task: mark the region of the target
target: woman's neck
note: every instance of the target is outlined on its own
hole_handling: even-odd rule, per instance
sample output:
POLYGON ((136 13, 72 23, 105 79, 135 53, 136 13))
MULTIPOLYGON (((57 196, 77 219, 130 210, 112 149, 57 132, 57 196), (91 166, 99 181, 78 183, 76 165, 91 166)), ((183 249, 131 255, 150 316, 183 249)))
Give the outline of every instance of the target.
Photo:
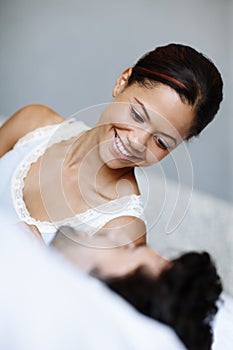
POLYGON ((133 167, 120 168, 116 169, 109 168, 108 165, 101 160, 99 155, 98 138, 98 131, 96 127, 92 129, 84 132, 79 137, 74 140, 70 141, 70 146, 67 153, 66 158, 64 165, 70 168, 76 168, 79 172, 82 171, 86 174, 93 174, 93 181, 96 177, 99 178, 108 178, 110 182, 118 180, 125 176, 134 176, 134 172, 133 167))

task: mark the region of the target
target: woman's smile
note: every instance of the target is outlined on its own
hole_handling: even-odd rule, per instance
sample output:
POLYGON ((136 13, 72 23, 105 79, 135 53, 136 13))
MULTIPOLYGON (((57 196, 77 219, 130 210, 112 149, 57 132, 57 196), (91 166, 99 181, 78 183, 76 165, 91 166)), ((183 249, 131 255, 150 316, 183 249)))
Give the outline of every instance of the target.
POLYGON ((120 160, 133 161, 142 161, 142 158, 137 156, 137 155, 130 153, 128 149, 125 145, 124 143, 117 133, 116 129, 115 131, 114 129, 113 142, 113 146, 114 150, 117 154, 120 160))

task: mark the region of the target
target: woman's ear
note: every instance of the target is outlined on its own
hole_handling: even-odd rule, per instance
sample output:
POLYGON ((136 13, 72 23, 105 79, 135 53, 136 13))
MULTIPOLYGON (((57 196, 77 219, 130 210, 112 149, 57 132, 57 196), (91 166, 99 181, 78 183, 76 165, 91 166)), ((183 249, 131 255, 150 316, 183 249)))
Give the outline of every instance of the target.
POLYGON ((115 97, 124 90, 128 83, 129 77, 131 76, 132 72, 132 68, 130 67, 123 71, 121 75, 118 78, 116 82, 112 92, 112 96, 115 97))

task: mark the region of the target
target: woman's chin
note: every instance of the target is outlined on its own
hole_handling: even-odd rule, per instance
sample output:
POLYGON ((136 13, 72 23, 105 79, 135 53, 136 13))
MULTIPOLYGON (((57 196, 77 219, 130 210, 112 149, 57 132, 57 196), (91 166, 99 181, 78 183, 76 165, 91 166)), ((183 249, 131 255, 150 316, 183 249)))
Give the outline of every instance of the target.
POLYGON ((126 160, 128 161, 117 159, 111 159, 105 162, 105 163, 110 169, 114 169, 117 170, 115 169, 131 168, 137 166, 134 162, 130 161, 126 160))

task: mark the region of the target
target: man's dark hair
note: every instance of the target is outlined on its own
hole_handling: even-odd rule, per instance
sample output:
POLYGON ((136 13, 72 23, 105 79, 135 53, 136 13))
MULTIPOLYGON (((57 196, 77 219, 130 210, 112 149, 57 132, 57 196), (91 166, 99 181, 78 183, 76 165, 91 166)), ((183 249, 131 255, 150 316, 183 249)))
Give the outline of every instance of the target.
POLYGON ((140 268, 130 275, 118 278, 103 279, 109 288, 124 298, 138 310, 145 315, 162 322, 172 327, 188 349, 193 350, 207 350, 211 349, 212 340, 212 321, 218 309, 216 304, 222 289, 221 283, 215 267, 208 253, 196 253, 193 252, 185 254, 174 260, 170 268, 163 271, 159 277, 151 276, 145 269, 140 268))

